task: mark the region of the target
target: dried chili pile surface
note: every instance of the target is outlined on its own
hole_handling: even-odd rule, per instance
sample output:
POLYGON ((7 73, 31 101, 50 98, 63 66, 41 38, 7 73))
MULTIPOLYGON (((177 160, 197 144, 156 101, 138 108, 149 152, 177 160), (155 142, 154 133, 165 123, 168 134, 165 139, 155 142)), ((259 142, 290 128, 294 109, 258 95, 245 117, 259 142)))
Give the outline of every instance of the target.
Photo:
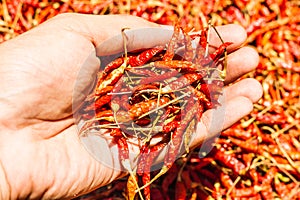
MULTIPOLYGON (((179 159, 169 172, 151 185, 152 199, 289 199, 300 199, 300 65, 299 61, 300 53, 300 12, 300 2, 295 0, 261 1, 232 0, 224 1, 195 0, 143 1, 48 1, 26 0, 22 1, 2 0, 0 7, 0 42, 11 39, 59 13, 68 12, 103 14, 111 14, 126 13, 140 16, 154 22, 165 24, 172 24, 175 19, 181 18, 182 25, 199 30, 208 25, 209 19, 213 25, 237 23, 245 27, 249 36, 247 42, 255 47, 260 55, 260 63, 256 71, 247 75, 255 78, 262 83, 264 91, 263 98, 256 104, 253 112, 229 129, 223 132, 220 137, 213 142, 213 149, 206 156, 198 157, 204 153, 197 149, 187 157, 179 159)), ((124 199, 124 191, 126 179, 114 182, 110 185, 78 198, 80 199, 124 199)))

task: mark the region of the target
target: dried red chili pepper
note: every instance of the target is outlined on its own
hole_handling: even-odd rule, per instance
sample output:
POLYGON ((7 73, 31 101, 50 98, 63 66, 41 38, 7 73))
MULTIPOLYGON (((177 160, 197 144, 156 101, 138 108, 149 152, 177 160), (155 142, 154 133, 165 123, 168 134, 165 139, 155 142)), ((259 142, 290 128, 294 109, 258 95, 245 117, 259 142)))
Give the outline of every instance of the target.
POLYGON ((186 187, 182 181, 178 181, 177 179, 175 186, 175 200, 185 200, 187 195, 186 188, 186 187))
POLYGON ((137 66, 141 66, 145 64, 158 53, 163 51, 164 47, 165 46, 158 46, 144 51, 138 55, 136 56, 129 57, 129 62, 128 60, 129 65, 133 67, 137 66))
POLYGON ((153 77, 154 76, 142 78, 140 81, 140 85, 141 83, 142 85, 151 83, 160 81, 175 77, 177 74, 178 76, 178 71, 175 70, 168 72, 166 72, 160 75, 156 75, 153 77))
MULTIPOLYGON (((150 172, 153 161, 161 151, 166 145, 166 143, 162 142, 160 144, 156 144, 156 145, 150 148, 146 148, 146 152, 144 152, 144 157, 141 163, 143 168, 142 175, 142 180, 144 185, 147 185, 151 180, 150 172)), ((150 186, 148 186, 144 188, 144 195, 146 198, 146 199, 150 200, 150 194, 151 194, 150 190, 150 186)))
POLYGON ((168 193, 170 186, 174 181, 177 177, 178 170, 176 165, 174 165, 170 168, 169 173, 167 173, 162 181, 162 190, 164 194, 168 194, 168 193))
POLYGON ((220 162, 222 164, 228 167, 233 170, 233 172, 237 174, 241 174, 241 175, 245 173, 246 167, 242 162, 238 160, 234 154, 230 154, 223 151, 225 150, 220 149, 222 150, 215 150, 213 154, 214 158, 220 162))
POLYGON ((233 187, 233 182, 229 175, 223 172, 221 172, 220 177, 221 182, 226 189, 231 189, 229 188, 233 187))
POLYGON ((192 181, 190 175, 189 170, 192 170, 190 169, 186 170, 183 170, 181 174, 181 178, 183 182, 186 187, 186 190, 190 190, 192 185, 192 181))
POLYGON ((226 130, 221 133, 223 135, 221 136, 230 137, 234 137, 240 139, 244 141, 251 138, 253 133, 252 130, 248 131, 247 130, 243 130, 243 129, 240 124, 236 124, 231 127, 231 128, 226 130))
POLYGON ((165 197, 164 193, 162 193, 160 189, 156 188, 152 188, 151 191, 151 198, 152 196, 151 200, 164 200, 165 198, 163 197, 165 197))

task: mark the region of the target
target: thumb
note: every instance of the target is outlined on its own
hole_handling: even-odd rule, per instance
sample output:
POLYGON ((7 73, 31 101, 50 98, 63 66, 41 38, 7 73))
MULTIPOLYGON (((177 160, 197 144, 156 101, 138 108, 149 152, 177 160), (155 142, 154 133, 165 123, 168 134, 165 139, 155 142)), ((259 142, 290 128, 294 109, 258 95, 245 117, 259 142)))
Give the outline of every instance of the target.
POLYGON ((172 28, 167 29, 159 25, 135 16, 125 15, 91 15, 70 13, 66 13, 57 16, 47 21, 39 26, 36 31, 55 30, 58 32, 63 32, 60 37, 64 37, 63 42, 66 46, 70 47, 69 43, 76 44, 76 48, 64 50, 64 57, 72 57, 76 56, 75 59, 80 59, 79 64, 80 68, 75 68, 77 65, 70 66, 73 71, 77 72, 75 87, 73 94, 73 109, 76 109, 85 97, 90 91, 100 64, 98 56, 106 56, 124 52, 123 44, 122 29, 127 29, 125 30, 128 51, 143 48, 149 48, 157 45, 161 45, 167 43, 171 37, 173 32, 172 28), (69 32, 78 36, 75 37, 71 36, 71 37, 66 38, 69 32), (81 47, 85 45, 85 49, 81 47))
POLYGON ((166 44, 169 40, 173 32, 173 28, 163 26, 132 15, 91 15, 70 13, 66 13, 53 18, 48 21, 49 23, 56 22, 52 24, 64 27, 64 28, 77 33, 83 36, 93 43, 97 50, 97 55, 101 56, 104 55, 108 55, 118 53, 123 51, 123 39, 121 33, 123 29, 126 29, 126 39, 128 40, 129 50, 132 50, 140 48, 149 48, 157 45, 166 44))

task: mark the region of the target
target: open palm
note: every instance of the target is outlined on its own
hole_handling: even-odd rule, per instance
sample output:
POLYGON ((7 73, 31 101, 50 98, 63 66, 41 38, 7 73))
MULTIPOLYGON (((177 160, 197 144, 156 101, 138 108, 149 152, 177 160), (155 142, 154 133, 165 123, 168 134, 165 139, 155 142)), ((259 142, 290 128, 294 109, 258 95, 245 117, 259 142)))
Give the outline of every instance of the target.
MULTIPOLYGON (((98 57, 100 50, 96 48, 105 40, 119 33, 122 28, 127 27, 134 29, 148 27, 159 27, 157 25, 132 16, 98 16, 74 14, 65 14, 54 18, 18 37, 0 45, 0 86, 1 90, 0 99, 1 112, 0 151, 0 197, 13 199, 22 197, 51 199, 70 198, 83 194, 108 183, 123 175, 123 173, 97 161, 86 151, 79 139, 77 127, 73 115, 74 104, 82 101, 88 91, 88 86, 92 83, 100 64, 98 57)), ((198 126, 198 130, 192 145, 197 145, 203 141, 204 136, 215 133, 229 126, 252 110, 252 103, 258 100, 261 95, 261 86, 253 79, 246 79, 230 86, 225 89, 225 122, 218 130, 208 130, 211 113, 209 111, 204 114, 203 120, 198 126)), ((258 62, 258 55, 252 48, 244 47, 231 53, 228 58, 228 74, 226 82, 230 83, 242 75, 255 68, 258 62)), ((224 40, 234 42, 233 48, 237 48, 244 42, 246 35, 243 29, 235 24, 218 28, 224 40)), ((99 155, 103 155, 103 160, 109 160, 117 157, 104 142, 99 155)), ((169 38, 158 38, 153 44, 167 42, 169 38)), ((218 43, 219 41, 216 36, 212 38, 212 42, 218 43)), ((144 41, 135 41, 142 47, 144 41)))

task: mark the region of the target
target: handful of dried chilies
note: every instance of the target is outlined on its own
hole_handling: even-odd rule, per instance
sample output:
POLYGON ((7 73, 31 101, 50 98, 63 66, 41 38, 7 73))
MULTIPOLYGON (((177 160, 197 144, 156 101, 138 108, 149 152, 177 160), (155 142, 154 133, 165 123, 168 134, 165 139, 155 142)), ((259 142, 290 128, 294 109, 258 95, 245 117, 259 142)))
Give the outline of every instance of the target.
MULTIPOLYGON (((190 139, 196 130, 196 126, 202 115, 207 109, 216 108, 220 103, 218 99, 222 92, 223 83, 225 76, 225 69, 220 69, 216 66, 226 66, 226 48, 233 43, 224 42, 212 53, 208 53, 208 35, 210 28, 204 29, 198 34, 190 34, 176 23, 173 35, 166 47, 160 46, 144 50, 138 53, 128 53, 125 47, 125 54, 112 61, 100 70, 94 91, 89 95, 81 108, 79 116, 84 120, 80 132, 81 138, 87 134, 99 135, 105 138, 110 137, 114 143, 118 146, 119 156, 122 167, 130 173, 127 192, 127 199, 134 199, 137 191, 141 199, 150 199, 150 184, 168 171, 172 166, 176 159, 189 150, 190 139), (151 179, 151 173, 154 161, 164 148, 167 151, 160 171, 151 179), (131 156, 128 146, 136 141, 139 151, 134 152, 135 156, 131 156), (132 164, 131 160, 137 160, 135 168, 132 164), (144 195, 140 192, 142 189, 144 195)), ((126 48, 126 41, 124 36, 124 44, 126 48)))

